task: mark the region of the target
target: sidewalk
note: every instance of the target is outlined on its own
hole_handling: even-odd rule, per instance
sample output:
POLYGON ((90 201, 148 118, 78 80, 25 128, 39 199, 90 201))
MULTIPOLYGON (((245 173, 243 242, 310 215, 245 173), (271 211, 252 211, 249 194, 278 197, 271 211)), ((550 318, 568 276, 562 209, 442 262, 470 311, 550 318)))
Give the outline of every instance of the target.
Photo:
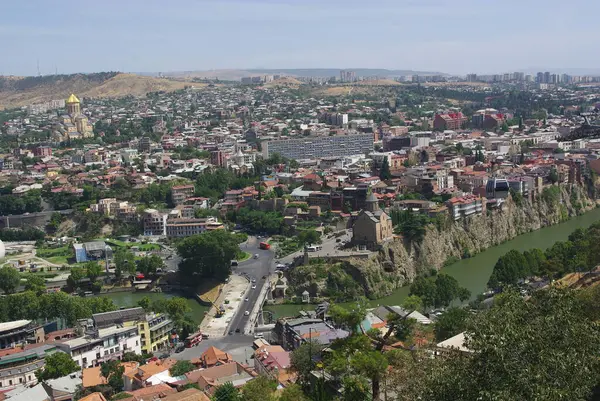
POLYGON ((219 317, 215 317, 216 309, 213 305, 199 326, 203 334, 208 334, 210 338, 216 338, 225 336, 228 327, 231 320, 234 316, 243 300, 246 292, 250 284, 246 278, 235 275, 231 275, 229 282, 224 285, 223 290, 215 302, 216 307, 224 306, 225 310, 224 316, 219 317), (227 304, 223 303, 226 299, 230 302, 227 304))

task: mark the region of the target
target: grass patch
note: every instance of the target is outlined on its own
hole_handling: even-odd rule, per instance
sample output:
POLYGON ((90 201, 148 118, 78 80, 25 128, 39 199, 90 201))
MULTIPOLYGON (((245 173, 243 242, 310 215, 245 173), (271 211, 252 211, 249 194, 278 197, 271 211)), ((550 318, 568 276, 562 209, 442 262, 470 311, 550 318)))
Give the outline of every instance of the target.
POLYGON ((126 242, 118 240, 112 239, 98 239, 95 241, 104 241, 108 244, 116 247, 123 248, 128 248, 137 247, 141 251, 147 251, 160 250, 160 245, 152 243, 145 244, 137 242, 126 242))
POLYGON ((285 239, 277 241, 276 256, 277 258, 281 258, 302 249, 301 244, 296 241, 295 238, 285 238, 285 239))
POLYGON ((252 255, 251 253, 243 251, 240 251, 237 255, 237 260, 238 262, 242 262, 249 259, 252 255))
POLYGON ((142 244, 138 246, 138 247, 140 251, 149 251, 160 250, 160 246, 156 244, 142 244))
POLYGON ((69 264, 68 258, 65 256, 54 256, 50 257, 43 257, 41 258, 53 264, 61 265, 65 265, 69 264))
POLYGON ((42 258, 47 258, 61 256, 70 256, 72 252, 71 253, 71 248, 64 246, 65 247, 51 248, 40 248, 36 250, 36 255, 42 258))

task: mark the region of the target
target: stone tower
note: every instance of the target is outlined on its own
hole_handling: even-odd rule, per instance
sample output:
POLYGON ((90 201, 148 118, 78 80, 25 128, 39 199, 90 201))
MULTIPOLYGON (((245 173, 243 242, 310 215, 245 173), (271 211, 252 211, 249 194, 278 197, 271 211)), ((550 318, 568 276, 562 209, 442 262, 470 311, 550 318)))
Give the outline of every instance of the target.
POLYGON ((67 113, 73 117, 74 117, 80 114, 80 102, 78 98, 73 94, 72 93, 66 101, 67 109, 67 113))
POLYGON ((368 196, 367 194, 366 205, 366 210, 371 212, 373 213, 379 210, 379 204, 377 199, 375 195, 370 191, 369 192, 368 196))

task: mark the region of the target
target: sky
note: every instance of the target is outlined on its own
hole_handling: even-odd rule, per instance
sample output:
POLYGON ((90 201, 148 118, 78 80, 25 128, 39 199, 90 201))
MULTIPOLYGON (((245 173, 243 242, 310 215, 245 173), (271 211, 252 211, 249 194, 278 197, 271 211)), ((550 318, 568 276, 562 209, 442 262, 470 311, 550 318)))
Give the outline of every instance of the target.
POLYGON ((600 68, 600 54, 597 43, 600 0, 452 0, 101 0, 24 0, 3 2, 0 15, 0 75, 37 75, 37 63, 42 74, 109 71, 138 72, 162 72, 219 69, 280 68, 379 68, 436 71, 455 74, 548 70, 555 72, 569 68, 600 68))

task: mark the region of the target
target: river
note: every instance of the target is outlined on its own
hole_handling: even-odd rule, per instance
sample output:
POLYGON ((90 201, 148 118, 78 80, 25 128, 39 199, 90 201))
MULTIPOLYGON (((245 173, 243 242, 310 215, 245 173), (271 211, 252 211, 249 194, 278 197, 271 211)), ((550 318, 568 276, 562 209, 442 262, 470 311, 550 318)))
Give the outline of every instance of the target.
MULTIPOLYGON (((572 232, 579 228, 585 228, 600 220, 600 207, 587 213, 573 218, 566 222, 521 235, 500 245, 489 248, 471 258, 461 260, 449 266, 442 269, 443 272, 457 279, 460 285, 470 290, 473 298, 486 290, 487 282, 499 257, 513 249, 523 251, 535 248, 545 249, 552 246, 556 241, 565 241, 572 232)), ((409 293, 409 286, 398 289, 388 296, 368 302, 371 306, 384 305, 400 305, 409 293)), ((265 310, 271 311, 276 317, 293 316, 300 310, 307 307, 300 305, 277 305, 275 306, 265 306, 265 310)))
POLYGON ((198 325, 204 317, 204 314, 209 308, 200 304, 199 302, 194 299, 186 297, 184 295, 172 293, 138 292, 117 292, 106 294, 101 296, 109 298, 119 307, 136 307, 139 300, 146 296, 152 300, 159 299, 171 298, 175 296, 180 296, 186 298, 187 301, 191 309, 190 316, 198 325))

